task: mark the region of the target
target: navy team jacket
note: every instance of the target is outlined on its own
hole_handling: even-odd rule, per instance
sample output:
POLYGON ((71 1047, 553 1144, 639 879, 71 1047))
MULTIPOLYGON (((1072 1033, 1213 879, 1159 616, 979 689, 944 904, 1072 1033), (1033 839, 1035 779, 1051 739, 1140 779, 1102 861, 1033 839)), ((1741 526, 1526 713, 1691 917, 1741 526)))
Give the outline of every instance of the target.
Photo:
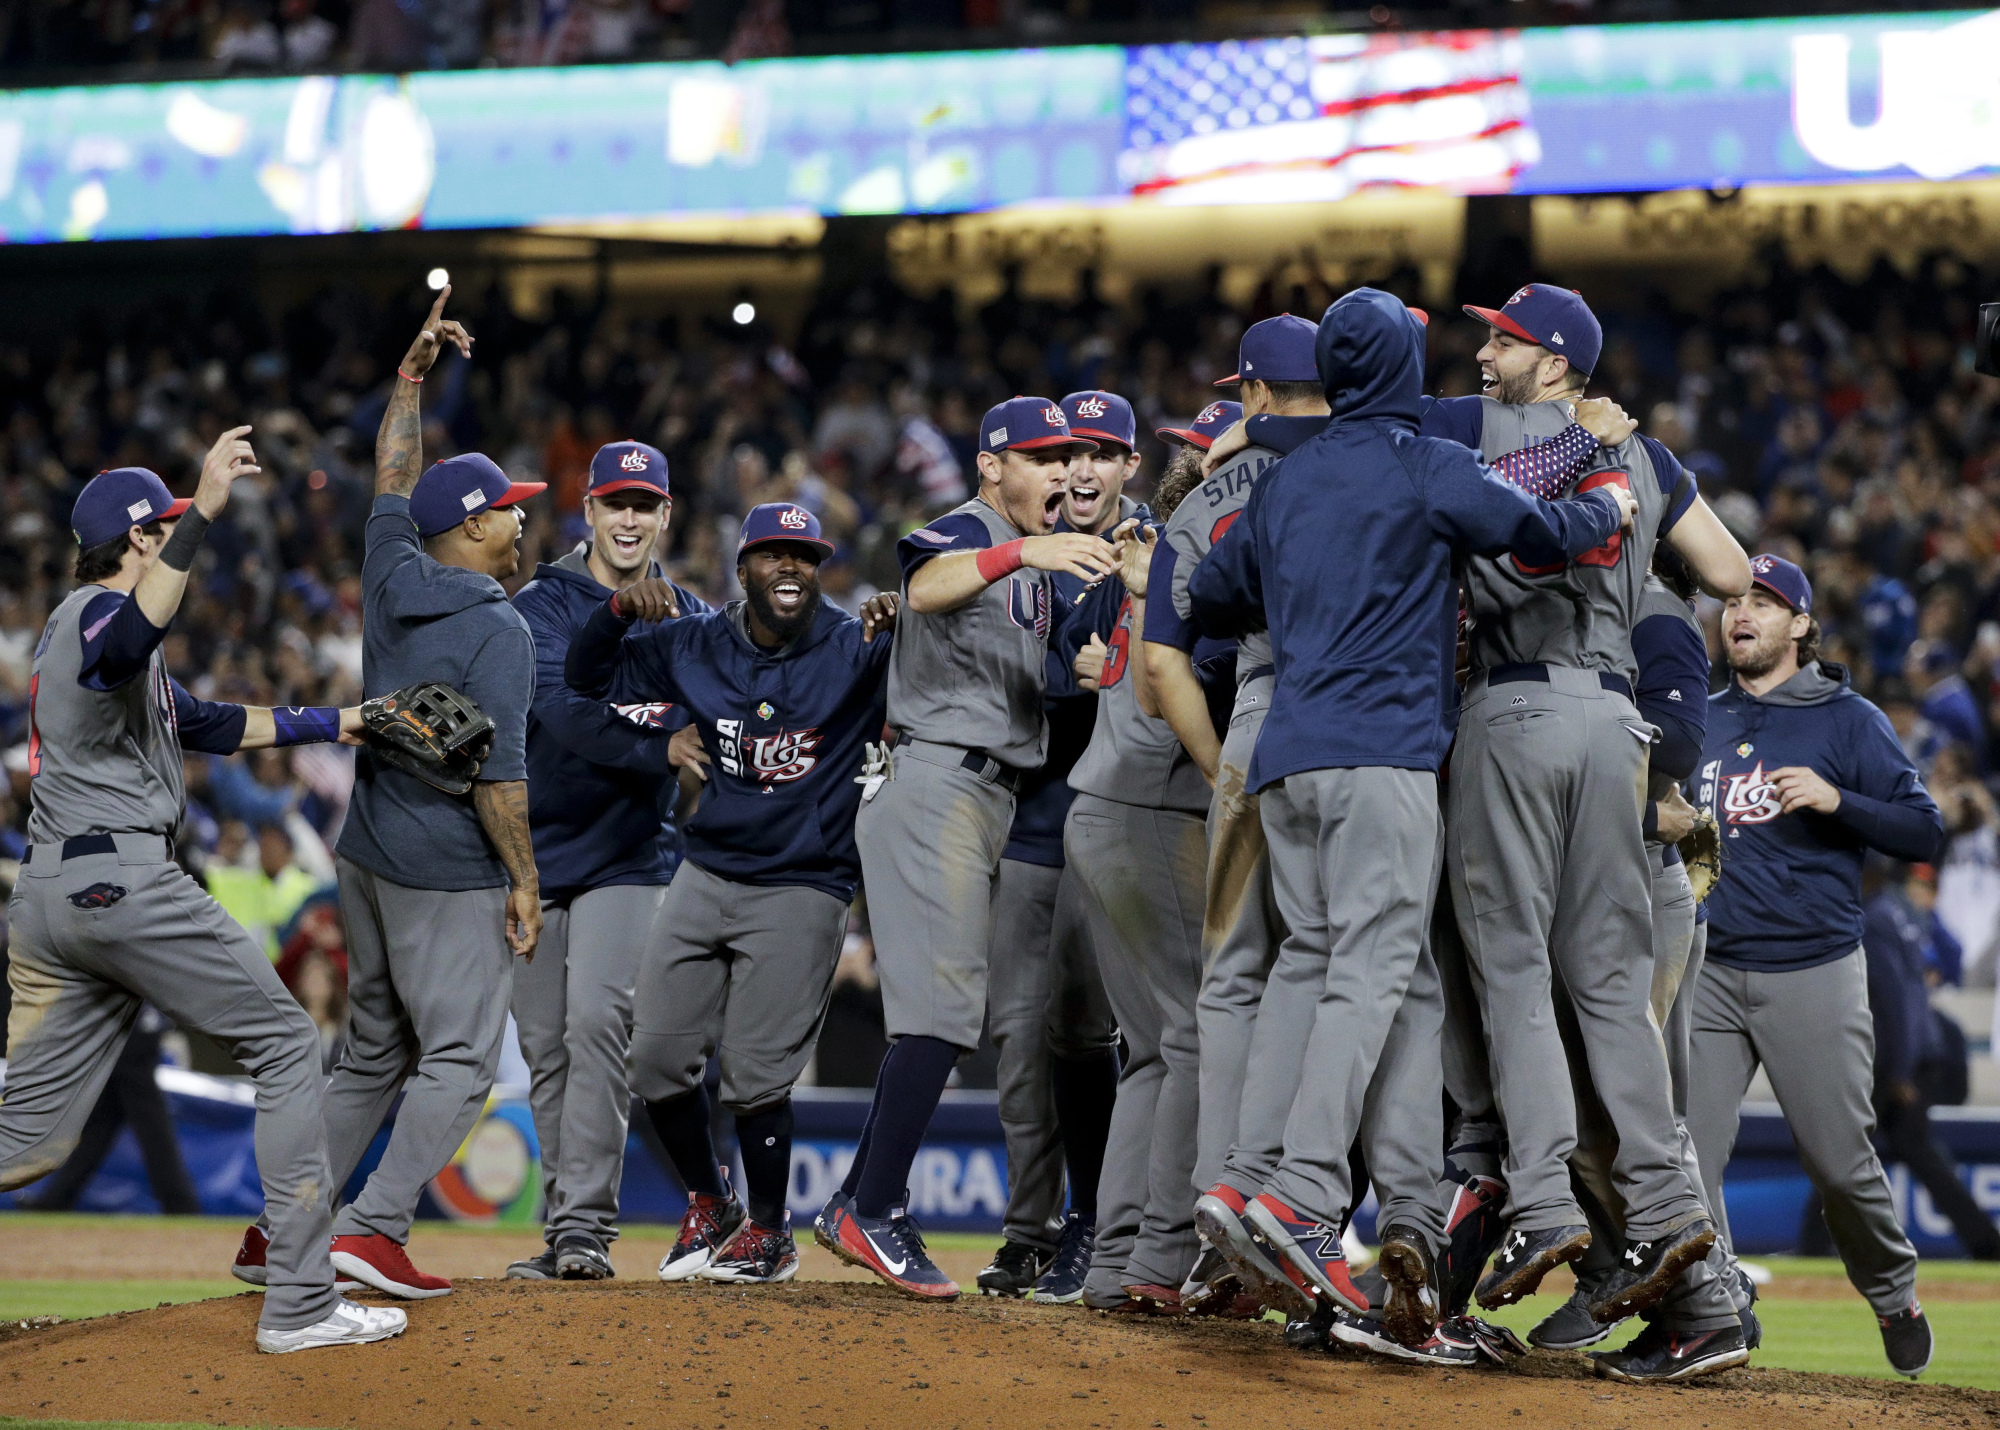
POLYGON ((699 729, 711 760, 698 811, 685 828, 686 858, 719 877, 754 885, 813 887, 843 900, 852 899, 860 872, 854 830, 862 789, 857 782, 866 742, 881 739, 886 711, 886 675, 892 638, 887 631, 864 643, 861 622, 822 599, 814 624, 794 642, 771 652, 758 647, 748 635, 743 602, 633 630, 602 602, 571 644, 565 673, 572 687, 599 698, 614 687, 684 706, 699 729))
POLYGON ((1692 801, 1713 811, 1720 827, 1723 874, 1710 896, 1708 957, 1725 965, 1764 973, 1807 969, 1845 957, 1862 943, 1864 918, 1860 895, 1863 858, 1869 848, 1905 861, 1933 861, 1944 843, 1942 819, 1885 715, 1851 688, 1845 667, 1820 661, 1759 699, 1734 682, 1712 699, 1692 801), (1782 814, 1770 773, 1791 766, 1809 767, 1841 792, 1840 808, 1832 815, 1806 811, 1782 814))
MULTIPOLYGON (((535 648, 535 691, 528 719, 526 752, 532 840, 545 896, 560 901, 590 889, 622 885, 667 884, 679 862, 679 839, 671 821, 677 782, 667 760, 670 734, 688 722, 684 714, 635 697, 587 698, 565 684, 564 664, 573 636, 610 594, 588 571, 583 546, 556 562, 539 564, 535 577, 513 599, 529 627, 535 648)), ((675 587, 682 611, 708 611, 701 598, 675 587)))

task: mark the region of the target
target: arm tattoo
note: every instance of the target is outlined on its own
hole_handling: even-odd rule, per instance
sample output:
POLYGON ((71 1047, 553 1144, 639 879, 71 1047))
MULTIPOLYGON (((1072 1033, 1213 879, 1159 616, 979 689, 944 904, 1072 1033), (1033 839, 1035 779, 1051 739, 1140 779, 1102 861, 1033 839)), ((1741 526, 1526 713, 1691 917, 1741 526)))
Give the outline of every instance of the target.
POLYGON ((474 783, 473 802, 483 828, 495 847, 516 890, 539 890, 539 879, 530 833, 526 781, 481 781, 474 783))
POLYGON ((376 495, 408 496, 416 484, 422 466, 422 443, 419 395, 421 385, 397 378, 378 433, 376 448, 376 495))

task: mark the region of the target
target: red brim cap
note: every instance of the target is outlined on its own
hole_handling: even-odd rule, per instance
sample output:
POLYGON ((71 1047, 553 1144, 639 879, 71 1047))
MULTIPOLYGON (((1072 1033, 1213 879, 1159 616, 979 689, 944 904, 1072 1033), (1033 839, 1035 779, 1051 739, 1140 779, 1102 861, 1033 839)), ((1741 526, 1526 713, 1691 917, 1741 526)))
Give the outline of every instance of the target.
POLYGON ((1155 429, 1156 436, 1165 440, 1181 442, 1205 451, 1211 448, 1212 438, 1190 429, 1166 427, 1155 429))
POLYGON ((1222 386, 1240 384, 1243 380, 1241 373, 1233 373, 1223 378, 1215 380, 1212 386, 1222 386))
POLYGON ((590 488, 587 495, 595 497, 630 489, 641 489, 653 492, 667 499, 671 500, 671 494, 665 487, 657 483, 642 479, 623 479, 606 483, 590 488))
POLYGON ((193 497, 188 497, 175 500, 158 520, 172 520, 177 519, 187 512, 192 505, 193 497))
POLYGON ((515 505, 546 490, 548 483, 538 482, 512 482, 503 497, 490 504, 494 509, 515 505))
POLYGON ((1098 446, 1111 445, 1129 452, 1133 449, 1127 439, 1100 430, 1073 426, 1070 430, 1073 437, 1086 438, 1098 446))
POLYGON ((1541 340, 1500 311, 1465 304, 1463 310, 1466 314, 1502 331, 1530 343, 1541 345, 1541 340))
POLYGON ((1408 310, 1412 315, 1416 317, 1420 324, 1427 328, 1429 321, 1429 315, 1427 311, 1420 308, 1413 307, 1409 307, 1408 310))
POLYGON ((1080 450, 1093 450, 1099 445, 1095 440, 1068 435, 1053 435, 1006 444, 1005 450, 1040 450, 1056 447, 1064 447, 1080 450))
POLYGON ((821 538, 787 534, 763 537, 742 543, 739 547, 739 559, 745 552, 760 546, 776 544, 794 544, 820 548, 823 557, 830 557, 835 549, 834 544, 821 538))

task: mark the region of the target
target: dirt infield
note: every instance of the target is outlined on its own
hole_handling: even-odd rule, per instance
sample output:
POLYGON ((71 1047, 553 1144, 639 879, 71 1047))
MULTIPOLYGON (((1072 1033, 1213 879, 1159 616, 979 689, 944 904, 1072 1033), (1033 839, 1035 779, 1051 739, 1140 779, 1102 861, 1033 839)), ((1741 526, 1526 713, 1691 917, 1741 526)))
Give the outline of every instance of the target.
POLYGON ((265 1358, 251 1348, 257 1298, 248 1295, 20 1332, 0 1344, 0 1415, 400 1429, 411 1427, 658 1426, 658 1430, 882 1427, 1109 1430, 1113 1427, 1388 1427, 1485 1422, 1634 1430, 1765 1430, 1852 1425, 2000 1426, 2000 1393, 1748 1370, 1677 1389, 1624 1388, 1586 1378, 1581 1357, 1535 1354, 1517 1370, 1443 1373, 1287 1350, 1269 1326, 1170 1323, 971 1299, 950 1307, 919 1306, 876 1286, 801 1282, 782 1288, 472 1282, 449 1298, 413 1304, 406 1336, 378 1346, 265 1358))

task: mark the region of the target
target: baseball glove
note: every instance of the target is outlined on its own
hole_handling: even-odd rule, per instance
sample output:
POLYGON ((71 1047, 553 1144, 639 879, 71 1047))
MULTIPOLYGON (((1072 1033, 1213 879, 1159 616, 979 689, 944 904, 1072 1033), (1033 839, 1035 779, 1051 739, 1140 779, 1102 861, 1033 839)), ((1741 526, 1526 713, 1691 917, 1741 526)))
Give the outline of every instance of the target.
POLYGON ((377 758, 452 795, 468 793, 492 747, 494 723, 470 698, 440 682, 423 682, 364 702, 359 710, 371 750, 377 758))
POLYGON ((1682 856, 1697 903, 1706 899, 1719 880, 1722 872, 1719 829, 1711 813, 1703 809, 1699 814, 1695 828, 1680 840, 1677 847, 1682 856))

